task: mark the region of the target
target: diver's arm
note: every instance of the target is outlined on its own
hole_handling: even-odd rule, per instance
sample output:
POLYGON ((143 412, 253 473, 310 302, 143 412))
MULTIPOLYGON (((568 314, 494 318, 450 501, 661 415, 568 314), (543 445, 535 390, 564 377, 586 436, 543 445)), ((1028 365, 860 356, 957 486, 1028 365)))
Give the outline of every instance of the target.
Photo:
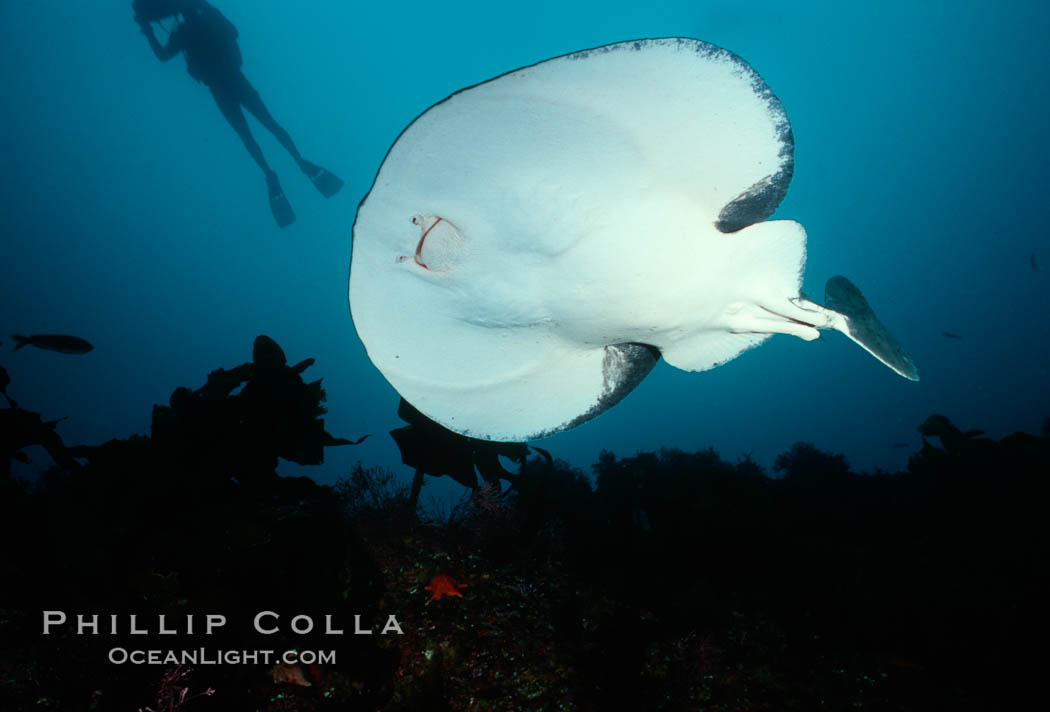
POLYGON ((180 49, 176 44, 174 35, 166 46, 162 46, 156 38, 149 22, 143 21, 139 22, 140 29, 147 39, 151 48, 158 59, 164 63, 179 53, 180 49))

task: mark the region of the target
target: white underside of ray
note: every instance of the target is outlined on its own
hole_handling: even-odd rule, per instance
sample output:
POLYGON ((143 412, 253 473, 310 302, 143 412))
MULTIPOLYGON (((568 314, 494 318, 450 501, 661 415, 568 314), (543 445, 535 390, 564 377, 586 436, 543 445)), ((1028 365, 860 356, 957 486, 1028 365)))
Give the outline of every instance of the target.
POLYGON ((607 345, 631 342, 654 345, 671 365, 691 371, 715 367, 777 332, 816 339, 816 328, 840 328, 834 313, 798 297, 805 252, 805 230, 792 221, 760 222, 726 235, 713 226, 723 205, 777 171, 783 158, 785 121, 780 106, 752 71, 728 53, 696 51, 710 46, 672 40, 611 47, 547 61, 458 93, 422 114, 396 141, 356 216, 349 297, 354 321, 371 359, 400 393, 425 414, 457 432, 497 440, 523 440, 567 427, 592 410, 610 389, 607 345))

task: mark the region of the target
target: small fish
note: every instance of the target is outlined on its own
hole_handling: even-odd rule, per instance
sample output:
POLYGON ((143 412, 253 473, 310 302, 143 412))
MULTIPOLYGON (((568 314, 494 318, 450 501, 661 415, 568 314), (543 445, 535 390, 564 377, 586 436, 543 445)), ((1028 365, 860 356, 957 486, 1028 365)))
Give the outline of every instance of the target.
POLYGON ((944 331, 946 332, 942 332, 942 335, 947 338, 955 339, 959 339, 963 338, 959 335, 951 332, 944 331))
POLYGON ((27 337, 14 334, 10 335, 17 343, 14 350, 18 350, 26 345, 67 354, 85 354, 94 348, 92 344, 78 337, 56 334, 38 334, 27 337))
POLYGON ((1039 268, 1036 260, 1036 256, 1034 254, 1030 256, 1030 264, 1033 271, 1038 272, 1039 268))

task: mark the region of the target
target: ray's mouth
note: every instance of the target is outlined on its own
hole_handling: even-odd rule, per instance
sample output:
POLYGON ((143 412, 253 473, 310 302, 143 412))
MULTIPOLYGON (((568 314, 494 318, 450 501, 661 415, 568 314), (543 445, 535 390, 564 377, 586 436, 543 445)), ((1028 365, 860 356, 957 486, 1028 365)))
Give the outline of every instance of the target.
MULTIPOLYGON (((421 234, 415 247, 413 258, 414 263, 428 272, 441 273, 450 271, 463 256, 464 241, 462 235, 454 223, 440 216, 432 216, 414 215, 411 219, 412 224, 420 228, 421 234)), ((401 254, 397 256, 397 263, 405 263, 410 258, 405 254, 401 254)))
POLYGON ((435 217, 429 226, 425 226, 428 219, 421 216, 415 216, 411 219, 413 223, 422 227, 422 234, 417 244, 414 256, 414 260, 416 264, 425 269, 429 270, 431 269, 424 261, 422 257, 422 252, 425 240, 432 230, 441 222, 446 222, 442 217, 435 217))

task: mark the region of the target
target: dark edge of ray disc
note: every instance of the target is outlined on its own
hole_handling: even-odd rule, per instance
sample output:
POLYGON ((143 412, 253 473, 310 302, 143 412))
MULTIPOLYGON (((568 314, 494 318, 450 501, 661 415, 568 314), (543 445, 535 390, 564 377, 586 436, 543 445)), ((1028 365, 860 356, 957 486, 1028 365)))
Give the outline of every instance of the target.
POLYGON ((532 435, 523 439, 528 440, 544 438, 561 431, 573 428, 596 417, 621 401, 650 373, 660 358, 660 351, 652 345, 637 343, 623 343, 605 346, 602 366, 603 372, 603 391, 593 406, 585 412, 569 421, 553 428, 532 435))

